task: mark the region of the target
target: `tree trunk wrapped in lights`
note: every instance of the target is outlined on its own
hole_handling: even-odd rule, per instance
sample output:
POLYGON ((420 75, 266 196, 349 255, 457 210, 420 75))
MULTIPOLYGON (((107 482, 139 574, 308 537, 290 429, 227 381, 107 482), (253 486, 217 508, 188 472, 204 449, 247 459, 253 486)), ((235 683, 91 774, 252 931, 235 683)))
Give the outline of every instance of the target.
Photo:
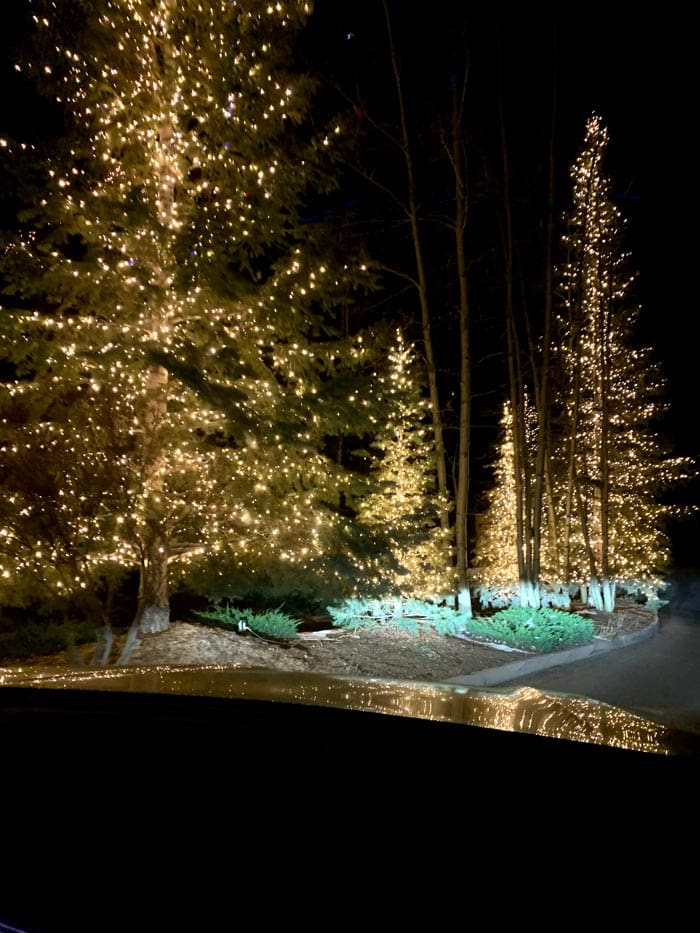
MULTIPOLYGON (((95 483, 104 482, 101 509, 109 513, 86 549, 85 567, 137 566, 141 576, 136 622, 142 631, 156 632, 168 625, 169 566, 193 567, 206 558, 254 575, 321 560, 340 523, 332 508, 346 482, 342 470, 321 452, 329 434, 368 431, 367 404, 327 405, 327 388, 340 364, 347 370, 366 361, 370 348, 356 335, 335 341, 327 312, 368 276, 361 262, 333 255, 333 241, 297 219, 305 197, 329 190, 328 159, 339 125, 319 134, 307 128, 311 83, 290 70, 294 37, 310 13, 310 3, 213 0, 74 0, 69 17, 47 0, 34 0, 35 20, 45 61, 29 59, 18 67, 30 76, 43 77, 64 113, 68 133, 50 154, 20 142, 7 143, 2 152, 26 178, 30 156, 40 178, 27 183, 20 232, 7 242, 1 269, 14 309, 4 309, 2 323, 12 375, 2 391, 5 451, 15 442, 35 444, 36 426, 47 423, 84 464, 101 464, 108 450, 95 436, 83 441, 86 411, 105 405, 110 409, 116 477, 94 468, 95 483)), ((27 570, 20 557, 9 553, 2 566, 10 576, 27 570)), ((51 572, 35 561, 33 573, 51 572)))
MULTIPOLYGON (((542 528, 538 547, 539 577, 549 585, 548 598, 564 601, 576 586, 595 608, 612 611, 618 586, 653 598, 669 556, 664 526, 670 508, 659 501, 659 490, 681 480, 689 463, 669 456, 658 430, 665 388, 649 351, 634 346, 637 310, 631 300, 632 277, 627 270, 629 256, 622 249, 623 219, 611 200, 609 183, 601 167, 608 136, 598 117, 588 120, 585 147, 573 168, 574 200, 564 240, 568 259, 560 273, 560 305, 557 316, 558 346, 553 354, 552 409, 559 414, 554 430, 547 432, 546 450, 539 441, 543 422, 541 397, 538 418, 524 393, 513 392, 514 402, 505 405, 502 439, 494 466, 495 480, 477 542, 477 566, 481 588, 491 600, 506 601, 517 593, 521 604, 535 604, 541 596, 527 592, 528 536, 527 481, 540 476, 541 513, 552 517, 542 528)), ((517 389, 523 383, 516 372, 510 383, 517 389)), ((517 349, 517 339, 511 338, 510 347, 517 349)), ((513 352, 513 368, 520 356, 513 352)))
MULTIPOLYGON (((486 497, 487 504, 477 537, 475 564, 482 602, 503 605, 516 601, 521 605, 532 607, 533 594, 524 581, 521 569, 524 560, 518 560, 518 508, 524 508, 524 497, 517 494, 517 480, 512 408, 506 401, 501 422, 501 436, 493 466, 493 484, 486 497)), ((538 561, 542 580, 549 585, 547 591, 537 588, 537 607, 543 601, 566 605, 566 599, 556 567, 556 546, 547 523, 540 540, 538 561)), ((525 392, 523 396, 522 417, 524 433, 524 468, 531 476, 535 473, 538 451, 538 415, 525 392)), ((543 491, 543 506, 548 509, 548 496, 543 491)))
POLYGON ((563 308, 558 319, 562 335, 559 352, 563 377, 563 438, 560 447, 559 513, 562 523, 563 564, 570 580, 586 587, 588 599, 597 609, 613 610, 617 583, 657 578, 669 558, 663 527, 665 509, 658 501, 658 489, 680 477, 681 461, 668 458, 655 424, 662 411, 663 385, 649 351, 634 347, 634 329, 638 312, 630 295, 634 279, 628 270, 628 255, 622 247, 623 218, 611 198, 610 183, 602 170, 608 135, 598 115, 588 119, 583 150, 572 168, 573 200, 565 241, 567 260, 561 274, 563 308))

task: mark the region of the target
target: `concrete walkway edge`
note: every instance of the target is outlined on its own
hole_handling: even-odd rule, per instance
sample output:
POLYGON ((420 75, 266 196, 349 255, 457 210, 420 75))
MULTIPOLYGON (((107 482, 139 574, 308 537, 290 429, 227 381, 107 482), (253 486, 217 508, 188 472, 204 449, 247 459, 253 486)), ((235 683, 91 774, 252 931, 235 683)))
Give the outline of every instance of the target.
POLYGON ((491 686, 519 678, 530 673, 537 672, 594 656, 634 644, 651 637, 659 630, 658 617, 654 622, 642 630, 619 636, 613 639, 598 638, 589 643, 571 648, 545 654, 536 655, 495 667, 447 679, 445 683, 467 686, 491 686))

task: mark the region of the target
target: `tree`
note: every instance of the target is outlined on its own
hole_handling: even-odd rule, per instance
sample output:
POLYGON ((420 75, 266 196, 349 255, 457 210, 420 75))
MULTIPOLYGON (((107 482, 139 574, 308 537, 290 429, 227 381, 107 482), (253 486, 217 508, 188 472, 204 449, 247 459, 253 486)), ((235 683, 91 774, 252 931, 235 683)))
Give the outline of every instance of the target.
POLYGON ((396 90, 400 129, 397 144, 400 149, 404 165, 406 182, 406 196, 404 200, 399 199, 399 206, 410 228, 415 265, 415 274, 409 277, 417 291, 420 307, 422 338, 430 396, 430 404, 435 450, 435 462, 439 492, 443 507, 440 514, 441 525, 447 545, 445 556, 446 567, 451 561, 449 500, 447 476, 447 458, 444 436, 444 423, 441 407, 438 380, 438 368, 433 334, 434 324, 429 295, 428 273, 425 260, 424 237, 421 230, 418 189, 415 162, 404 93, 396 46, 394 42, 391 17, 387 0, 383 4, 387 30, 392 73, 396 90))
MULTIPOLYGON (((321 449, 328 435, 341 431, 363 432, 366 406, 346 403, 329 408, 324 390, 339 368, 363 363, 369 351, 356 334, 336 341, 328 313, 366 274, 350 256, 337 267, 332 240, 299 217, 304 205, 330 188, 327 158, 333 134, 308 128, 311 82, 290 70, 294 38, 309 14, 311 4, 182 0, 79 0, 62 6, 35 0, 38 57, 20 65, 30 75, 50 75, 50 90, 65 113, 65 139, 43 158, 18 233, 8 237, 1 268, 9 301, 1 316, 10 373, 2 393, 3 454, 15 447, 52 456, 41 435, 49 430, 85 467, 108 461, 90 521, 104 521, 106 531, 90 535, 83 566, 107 560, 139 568, 140 583, 135 628, 150 633, 168 626, 170 566, 218 560, 227 573, 243 567, 249 576, 303 563, 324 553, 341 524, 336 508, 346 477, 321 449), (98 433, 85 440, 86 413, 104 406, 115 434, 107 449, 98 433), (20 398, 27 418, 16 419, 20 398)), ((27 174, 28 146, 10 143, 3 153, 27 174)), ((20 557, 10 554, 11 575, 27 570, 20 557)), ((49 508, 50 494, 34 503, 33 515, 49 508)), ((41 563, 33 569, 40 577, 48 571, 41 563)))
MULTIPOLYGON (((470 259, 467 238, 469 195, 466 136, 464 126, 467 98, 467 73, 464 44, 457 39, 460 80, 453 76, 451 54, 449 75, 438 69, 431 70, 432 96, 426 92, 427 80, 415 81, 420 70, 401 67, 406 54, 404 23, 385 1, 376 15, 384 20, 389 54, 377 50, 392 90, 387 116, 387 101, 381 93, 376 98, 378 116, 372 117, 356 78, 354 92, 340 91, 350 101, 363 135, 350 167, 368 184, 368 191, 382 195, 378 216, 368 222, 382 233, 372 252, 384 257, 382 268, 395 282, 408 283, 417 300, 417 326, 428 385, 440 519, 445 578, 454 576, 455 600, 464 616, 471 615, 467 522, 470 482, 471 388, 472 369, 468 280, 470 259), (449 90, 450 110, 436 114, 435 103, 449 90), (457 348, 458 392, 453 392, 453 348, 457 348), (457 321, 458 339, 453 342, 444 325, 451 329, 457 321), (429 117, 417 114, 428 99, 429 117), (458 395, 457 405, 452 408, 452 395, 458 395)), ((370 77, 373 90, 383 85, 375 68, 370 77)), ((394 298, 404 307, 405 299, 400 291, 394 298)))
POLYGON ((568 258, 559 275, 558 342, 553 361, 552 407, 558 416, 553 430, 549 430, 548 388, 541 371, 537 405, 530 403, 522 374, 520 346, 510 299, 508 313, 511 397, 504 410, 501 442, 494 465, 495 478, 476 549, 481 583, 513 591, 518 580, 521 604, 540 605, 540 576, 563 598, 576 586, 597 609, 614 609, 616 589, 620 586, 649 594, 656 589, 669 554, 664 527, 669 508, 660 501, 660 490, 680 480, 686 462, 669 456, 659 428, 665 387, 649 350, 637 347, 635 329, 639 310, 632 301, 633 276, 629 271, 629 255, 623 250, 623 218, 611 200, 610 183, 601 169, 608 135, 598 116, 588 120, 584 148, 573 168, 574 195, 564 240, 568 258), (524 588, 523 581, 537 584, 537 593, 524 588), (540 517, 545 512, 554 518, 545 524, 540 517), (532 495, 538 481, 542 489, 532 495))
POLYGON ((493 482, 486 494, 486 505, 477 535, 475 560, 480 587, 493 587, 505 589, 510 593, 514 592, 519 573, 517 550, 518 542, 516 517, 518 508, 515 483, 515 461, 513 435, 513 419, 510 404, 506 402, 503 411, 500 441, 493 464, 493 482))
MULTIPOLYGON (((486 506, 477 536, 475 564, 482 595, 489 590, 497 591, 502 602, 517 602, 523 606, 532 605, 531 594, 523 590, 518 548, 525 550, 517 532, 525 523, 524 516, 518 524, 518 508, 524 509, 523 497, 517 495, 514 423, 510 402, 505 402, 501 422, 501 435, 493 463, 493 482, 486 494, 486 506)), ((521 417, 524 427, 524 471, 533 477, 537 466, 539 427, 537 410, 524 392, 521 417)), ((550 585, 547 595, 537 588, 538 608, 543 600, 552 600, 553 592, 560 589, 561 581, 557 574, 555 546, 546 528, 541 538, 539 550, 539 563, 542 579, 550 585)), ((543 504, 548 504, 546 495, 543 504)))
POLYGON ((375 436, 374 445, 381 453, 373 472, 374 491, 363 500, 359 509, 358 519, 369 528, 381 533, 389 541, 389 554, 396 571, 376 569, 375 573, 391 584, 394 591, 408 597, 443 599, 453 588, 452 574, 445 565, 445 533, 439 523, 441 504, 436 481, 435 456, 428 400, 423 390, 425 381, 419 368, 414 347, 406 343, 399 328, 388 358, 388 375, 381 378, 385 384, 382 391, 388 402, 388 419, 375 436))
POLYGON ((561 272, 560 357, 563 379, 563 435, 560 450, 559 513, 562 524, 563 563, 568 579, 586 585, 592 605, 610 611, 614 607, 616 584, 622 580, 655 578, 667 562, 668 550, 663 527, 665 510, 658 497, 659 489, 678 478, 682 461, 671 459, 658 430, 664 387, 649 350, 636 348, 634 338, 638 310, 632 299, 633 276, 629 271, 629 256, 622 247, 624 220, 611 198, 611 185, 602 168, 609 136, 599 116, 594 115, 587 120, 584 146, 572 169, 573 199, 564 240, 568 258, 561 272))
POLYGON ((459 96, 455 83, 449 141, 446 145, 447 154, 454 177, 454 219, 452 225, 454 236, 459 299, 459 318, 460 352, 458 440, 455 500, 455 557, 457 574, 458 606, 463 615, 471 617, 471 604, 467 523, 469 502, 472 384, 471 315, 469 295, 468 268, 465 237, 468 217, 468 166, 463 127, 467 85, 466 71, 459 96))

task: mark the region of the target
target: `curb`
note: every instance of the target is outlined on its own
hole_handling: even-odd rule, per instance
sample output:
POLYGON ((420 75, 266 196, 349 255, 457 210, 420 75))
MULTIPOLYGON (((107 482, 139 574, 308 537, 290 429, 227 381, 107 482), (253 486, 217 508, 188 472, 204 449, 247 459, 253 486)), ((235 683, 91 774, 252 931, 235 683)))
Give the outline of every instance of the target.
POLYGON ((541 671, 629 646, 647 639, 654 635, 659 629, 658 619, 645 629, 619 636, 613 640, 601 639, 588 644, 542 655, 538 655, 466 675, 462 675, 448 679, 445 683, 466 686, 488 686, 502 683, 519 678, 527 674, 541 671))

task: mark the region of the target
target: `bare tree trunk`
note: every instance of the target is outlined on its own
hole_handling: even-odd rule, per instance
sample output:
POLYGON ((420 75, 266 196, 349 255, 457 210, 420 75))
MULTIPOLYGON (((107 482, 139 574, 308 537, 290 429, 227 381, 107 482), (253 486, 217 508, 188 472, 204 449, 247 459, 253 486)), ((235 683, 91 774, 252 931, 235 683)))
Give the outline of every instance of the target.
POLYGON ((601 538, 600 557, 603 594, 603 606, 606 611, 613 611, 615 600, 615 586, 610 577, 609 554, 610 500, 609 490, 610 486, 610 412, 609 408, 610 388, 610 324, 608 310, 608 302, 604 298, 601 313, 601 346, 602 350, 601 369, 601 438, 600 461, 600 520, 601 538))
POLYGON ((126 640, 117 663, 122 664, 128 663, 134 651, 140 644, 139 635, 158 633, 165 630, 169 624, 168 554, 165 540, 156 537, 142 553, 137 610, 135 617, 128 631, 126 640))
POLYGON ((401 127, 401 147, 406 167, 408 200, 406 211, 410 225, 416 265, 417 276, 416 285, 420 303, 422 331, 429 391, 436 461, 436 469, 440 502, 440 525, 447 542, 446 566, 451 567, 451 545, 452 535, 448 504, 449 500, 443 424, 437 377, 437 370, 431 330, 431 317, 427 281, 418 216, 417 189, 400 73, 393 38, 390 15, 385 1, 384 6, 392 67, 398 99, 401 127))
POLYGON ((506 226, 504 237, 504 254, 506 258, 506 314, 511 408, 512 412, 517 513, 516 522, 521 604, 537 608, 541 605, 540 583, 542 556, 542 537, 545 490, 548 492, 548 515, 550 535, 553 545, 557 539, 550 470, 549 452, 551 447, 551 356, 553 321, 553 247, 554 225, 554 151, 556 100, 556 84, 553 75, 549 147, 549 179, 547 209, 544 319, 542 344, 539 350, 532 332, 525 302, 525 286, 522 282, 525 324, 533 386, 537 428, 535 440, 534 457, 528 432, 528 404, 520 361, 521 351, 513 298, 513 237, 508 160, 502 91, 499 87, 499 106, 504 184, 504 203, 506 226))
MULTIPOLYGON (((515 317, 514 296, 514 240, 509 172, 509 165, 504 113, 503 90, 499 82, 499 116, 503 173, 503 203, 505 222, 503 241, 506 292, 505 305, 509 386, 513 434, 514 472, 516 507, 516 546, 521 604, 539 608, 539 591, 531 575, 532 563, 531 495, 530 488, 528 447, 525 420, 525 398, 520 359, 521 355, 520 341, 515 317)), ((500 83, 501 66, 499 60, 499 79, 500 83)))
POLYGON ((550 398, 551 381, 550 377, 553 312, 553 256, 555 183, 554 160, 554 150, 556 107, 556 90, 555 75, 553 75, 552 100, 549 147, 549 174, 547 214, 545 285, 545 306, 539 390, 536 394, 535 402, 537 410, 537 442, 535 472, 535 483, 532 513, 533 547, 532 562, 532 580, 539 582, 541 569, 542 530, 543 522, 543 501, 545 489, 545 472, 549 463, 548 453, 551 445, 550 428, 551 421, 550 398))
POLYGON ((109 660, 113 643, 114 637, 111 625, 112 612, 115 588, 114 580, 110 577, 107 581, 107 593, 102 614, 102 619, 103 623, 97 633, 95 649, 91 661, 91 666, 106 666, 109 660))
POLYGON ((139 631, 143 633, 157 633, 167 628, 169 623, 169 602, 167 546, 162 539, 157 538, 149 547, 145 555, 142 570, 139 598, 139 631))
POLYGON ((63 612, 63 625, 66 636, 66 651, 69 663, 73 666, 78 667, 85 667, 85 660, 77 645, 75 638, 75 633, 73 624, 67 612, 63 612))
POLYGON ((128 664, 132 656, 134 651, 140 644, 138 636, 139 629, 138 627, 139 619, 138 614, 128 631, 126 640, 116 664, 121 665, 128 664))
POLYGON ((471 375, 470 314, 467 267, 464 238, 467 220, 467 194, 465 172, 466 159, 462 135, 462 120, 466 86, 466 77, 460 102, 454 99, 452 118, 452 149, 451 158, 455 180, 455 220, 454 227, 459 289, 460 355, 459 442, 458 446, 455 534, 458 594, 458 605, 463 614, 471 617, 472 611, 469 581, 468 538, 467 526, 470 470, 471 375))
POLYGON ((105 619, 105 624, 98 629, 95 647, 91 661, 91 666, 106 666, 109 660, 114 639, 113 631, 108 619, 105 619))

